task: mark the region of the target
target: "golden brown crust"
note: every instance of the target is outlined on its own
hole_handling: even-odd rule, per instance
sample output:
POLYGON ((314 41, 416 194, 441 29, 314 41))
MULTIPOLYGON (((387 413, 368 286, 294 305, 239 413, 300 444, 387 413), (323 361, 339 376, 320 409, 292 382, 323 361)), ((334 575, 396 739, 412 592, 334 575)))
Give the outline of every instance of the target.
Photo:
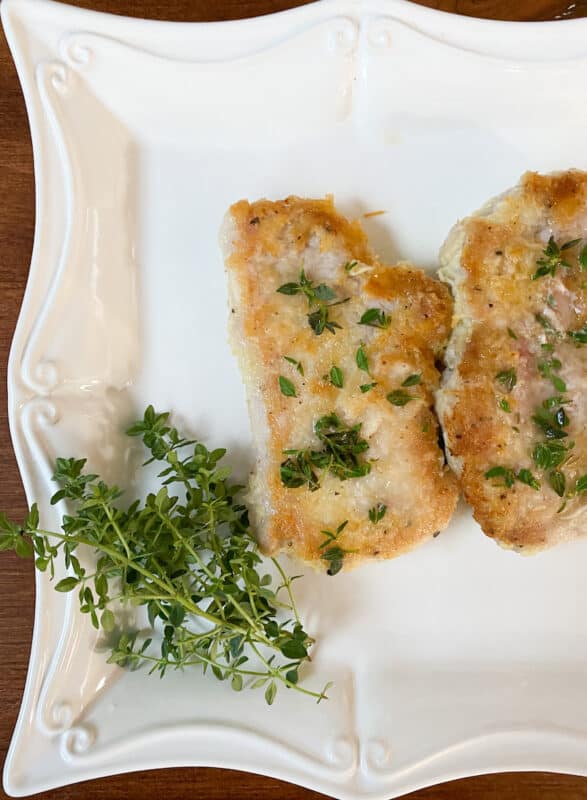
POLYGON ((341 544, 346 552, 345 565, 370 557, 389 558, 400 554, 447 526, 457 499, 456 482, 446 467, 437 441, 438 425, 432 410, 433 392, 440 379, 434 361, 442 354, 450 329, 452 305, 447 288, 410 266, 384 267, 372 255, 360 223, 348 221, 335 211, 332 200, 304 200, 292 197, 280 202, 238 202, 229 211, 230 251, 226 262, 233 294, 235 339, 244 338, 239 354, 247 385, 258 452, 257 465, 249 500, 265 551, 272 553, 287 549, 307 561, 320 559, 323 530, 332 530, 348 519, 341 544), (317 419, 334 411, 346 425, 362 423, 361 434, 371 445, 366 455, 373 461, 370 475, 343 481, 329 475, 323 476, 320 490, 283 487, 279 470, 286 449, 316 446, 313 427, 317 419), (277 293, 280 284, 298 280, 302 265, 311 279, 329 285, 344 302, 331 310, 341 329, 317 336, 308 324, 306 298, 277 293), (408 391, 415 397, 403 407, 393 406, 385 397, 413 373, 421 373, 422 382, 408 391), (363 312, 370 307, 382 308, 392 316, 391 326, 383 330, 358 324, 363 312), (285 397, 279 390, 278 375, 285 376, 295 384, 297 397, 285 397), (356 367, 355 354, 362 343, 369 360, 370 376, 356 367), (377 525, 369 521, 368 510, 380 502, 388 507, 384 518, 377 525), (338 366, 344 374, 344 388, 334 387, 327 377, 332 366, 338 366), (283 356, 301 361, 304 369, 303 378, 283 356), (369 392, 360 392, 361 384, 377 383, 369 392), (343 267, 354 260, 360 263, 350 273, 343 267))
POLYGON ((577 347, 566 334, 587 324, 586 275, 577 260, 585 241, 568 249, 563 255, 571 267, 560 266, 554 274, 533 278, 550 236, 559 244, 587 235, 587 173, 571 171, 554 175, 526 174, 518 187, 454 229, 442 252, 443 272, 455 286, 455 329, 451 346, 457 366, 438 397, 445 438, 460 473, 463 491, 485 533, 507 546, 531 552, 581 534, 584 497, 571 497, 561 512, 562 500, 549 485, 551 470, 541 469, 531 457, 536 443, 549 440, 531 418, 547 398, 561 394, 540 371, 540 363, 555 357, 562 365, 554 371, 568 388, 562 395, 570 422, 564 429, 564 443, 575 442, 564 465, 559 468, 565 476, 567 494, 587 470, 587 449, 583 395, 587 361, 587 347, 577 347), (501 479, 487 479, 484 474, 495 465, 515 470, 528 469, 541 484, 538 491, 518 480, 508 489, 501 479), (514 370, 518 382, 510 392, 495 377, 504 370, 514 370), (544 328, 544 321, 559 333, 553 334, 544 328), (500 406, 505 400, 509 413, 500 406))

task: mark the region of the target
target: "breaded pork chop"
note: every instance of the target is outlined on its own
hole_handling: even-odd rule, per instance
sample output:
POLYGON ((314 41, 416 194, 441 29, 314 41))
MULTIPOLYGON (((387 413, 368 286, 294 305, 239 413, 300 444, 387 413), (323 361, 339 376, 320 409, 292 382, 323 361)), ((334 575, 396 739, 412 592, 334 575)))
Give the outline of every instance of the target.
POLYGON ((455 325, 446 359, 450 369, 436 400, 452 466, 460 477, 463 491, 485 533, 507 547, 531 552, 583 534, 587 524, 587 444, 585 383, 587 372, 587 173, 574 170, 550 175, 526 173, 517 187, 486 205, 481 211, 456 225, 442 248, 440 276, 451 284, 455 298, 455 325))
POLYGON ((438 443, 438 426, 433 410, 433 392, 440 380, 435 361, 442 355, 450 330, 452 305, 448 288, 411 266, 387 267, 379 264, 368 246, 363 230, 337 213, 331 200, 307 200, 291 197, 281 202, 237 202, 228 212, 222 233, 231 300, 231 334, 245 381, 256 448, 256 466, 247 499, 252 519, 266 553, 286 551, 333 572, 366 558, 390 558, 407 551, 446 526, 454 510, 458 490, 438 443))

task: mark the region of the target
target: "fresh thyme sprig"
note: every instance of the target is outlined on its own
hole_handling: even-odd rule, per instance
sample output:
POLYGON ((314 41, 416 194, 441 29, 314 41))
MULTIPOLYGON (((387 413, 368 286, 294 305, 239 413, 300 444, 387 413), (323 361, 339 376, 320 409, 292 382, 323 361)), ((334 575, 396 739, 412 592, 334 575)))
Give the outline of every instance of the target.
POLYGON ((90 615, 93 626, 103 628, 113 642, 109 662, 133 668, 145 662, 162 676, 167 670, 199 665, 220 680, 229 680, 233 689, 264 687, 266 702, 272 704, 279 684, 320 700, 326 697, 327 687, 317 693, 299 685, 299 670, 308 660, 313 640, 304 629, 293 599, 292 583, 277 560, 273 562, 282 582, 273 589, 271 576, 262 572, 262 560, 243 505, 238 498, 241 487, 228 482, 229 468, 218 465, 225 453, 224 449, 208 450, 202 443, 189 441, 168 424, 168 413, 157 414, 149 405, 142 420, 132 425, 127 434, 141 438, 152 455, 146 463, 162 461, 160 490, 124 508, 119 505, 121 490, 84 471, 85 459, 57 459, 54 478, 60 486, 51 503, 63 500, 69 504, 59 532, 40 529, 38 509, 34 504, 21 527, 0 514, 0 549, 14 549, 20 557, 34 556, 37 568, 54 576, 56 559, 61 556, 71 573, 54 587, 63 592, 77 590, 81 611, 90 615), (117 615, 122 603, 145 606, 151 626, 163 629, 158 653, 153 636, 143 640, 137 633, 117 630, 117 615), (80 547, 87 547, 96 554, 96 563, 89 575, 77 556, 80 547), (178 495, 171 491, 173 484, 179 487, 178 495))
POLYGON ((371 469, 371 464, 361 459, 361 455, 369 448, 368 442, 360 436, 361 423, 346 427, 334 412, 319 418, 314 427, 315 432, 322 445, 320 450, 309 448, 299 450, 291 449, 283 451, 288 457, 280 466, 280 475, 282 483, 288 488, 298 488, 307 485, 312 492, 321 487, 316 470, 329 472, 342 481, 367 475, 371 469))
POLYGON ((341 329, 341 325, 330 318, 330 311, 333 307, 347 302, 350 298, 335 301, 336 293, 332 288, 325 284, 316 284, 307 277, 303 268, 300 272, 299 282, 288 282, 278 287, 277 292, 286 295, 303 294, 307 299, 310 311, 307 315, 308 323, 316 335, 320 335, 326 330, 335 335, 337 329, 341 329))

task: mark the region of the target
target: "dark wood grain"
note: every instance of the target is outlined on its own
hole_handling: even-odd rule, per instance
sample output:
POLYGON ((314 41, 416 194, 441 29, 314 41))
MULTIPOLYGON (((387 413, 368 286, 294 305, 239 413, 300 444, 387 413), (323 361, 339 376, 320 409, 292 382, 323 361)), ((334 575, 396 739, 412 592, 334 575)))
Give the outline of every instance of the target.
MULTIPOLYGON (((16 519, 22 517, 26 510, 25 499, 9 437, 5 384, 8 352, 26 281, 32 245, 34 218, 34 194, 32 155, 26 113, 16 74, 4 37, 0 31, 0 387, 0 508, 16 519)), ((209 769, 176 769, 141 773, 97 781, 43 794, 43 798, 94 798, 103 800, 165 798, 169 800, 192 797, 208 800, 244 800, 248 798, 279 798, 283 800, 307 800, 323 796, 301 788, 253 775, 209 769)), ((24 684, 32 631, 33 609, 33 577, 31 565, 9 554, 3 554, 0 563, 0 759, 3 763, 18 711, 24 684)), ((587 800, 587 779, 540 773, 484 776, 437 786, 409 795, 412 800, 587 800)), ((74 4, 98 10, 152 18, 201 21, 232 19, 269 13, 300 4, 292 0, 74 0, 74 4)), ((473 16, 513 20, 540 20, 587 15, 587 0, 578 0, 574 3, 554 0, 427 0, 421 3, 434 8, 473 16)))

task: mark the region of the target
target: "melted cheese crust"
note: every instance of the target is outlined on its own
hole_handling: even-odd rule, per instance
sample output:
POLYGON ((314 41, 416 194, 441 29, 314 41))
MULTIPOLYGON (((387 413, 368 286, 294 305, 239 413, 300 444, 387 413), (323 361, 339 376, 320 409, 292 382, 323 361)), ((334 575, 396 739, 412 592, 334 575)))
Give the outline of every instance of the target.
POLYGON ((568 488, 574 487, 577 478, 587 473, 587 405, 584 398, 587 357, 587 346, 576 347, 565 332, 580 329, 587 323, 587 273, 581 270, 577 259, 584 242, 562 253, 572 268, 559 267, 554 275, 531 280, 551 234, 559 245, 587 235, 587 172, 571 171, 551 175, 525 174, 518 186, 454 227, 441 251, 441 277, 452 284, 455 296, 454 332, 446 356, 451 368, 436 403, 453 467, 460 475, 463 491, 485 533, 507 547, 532 552, 582 534, 587 520, 587 496, 576 496, 560 511, 562 500, 549 486, 547 475, 532 462, 534 444, 546 439, 531 417, 544 400, 560 393, 538 372, 538 361, 554 357, 563 363, 557 374, 566 382, 568 405, 564 406, 570 419, 567 442, 576 442, 568 461, 562 468, 568 488), (483 476, 493 465, 529 469, 542 484, 539 492, 517 481, 511 489, 483 476), (518 384, 508 394, 495 378, 497 372, 514 368, 518 384), (535 317, 540 314, 561 334, 553 339, 535 317), (505 397, 512 411, 507 414, 497 405, 505 397), (540 346, 553 342, 555 350, 551 355, 540 346))
POLYGON ((320 558, 324 530, 334 531, 345 519, 349 521, 338 543, 345 551, 345 568, 368 557, 390 558, 407 551, 448 525, 457 500, 457 488, 438 443, 438 426, 433 410, 433 393, 440 381, 435 361, 441 357, 450 331, 452 304, 448 288, 411 266, 386 267, 376 262, 359 222, 351 222, 335 212, 332 199, 307 200, 291 197, 281 202, 238 202, 229 210, 222 233, 231 297, 231 334, 246 384, 256 451, 256 465, 247 498, 252 520, 265 553, 291 552, 304 560, 327 566, 320 558), (313 429, 318 418, 334 411, 347 426, 361 423, 361 435, 370 443, 365 457, 373 463, 370 475, 343 481, 329 474, 321 474, 321 489, 286 488, 279 479, 284 450, 320 446, 313 429), (351 298, 331 310, 331 315, 343 328, 316 336, 308 323, 308 302, 302 295, 286 296, 276 291, 281 284, 298 281, 302 266, 310 280, 327 283, 340 299, 351 298), (422 383, 407 390, 416 398, 402 407, 393 406, 385 397, 413 373, 422 373, 422 383), (384 330, 357 324, 367 308, 380 308, 391 316, 391 325, 384 330), (294 382, 297 397, 285 397, 277 384, 280 374, 294 382), (344 388, 335 388, 326 377, 334 364, 343 371, 344 388), (361 343, 369 360, 370 376, 356 366, 355 355, 361 343), (375 525, 368 518, 369 509, 380 504, 388 506, 384 518, 375 525), (304 377, 283 358, 287 355, 303 364, 304 377), (362 394, 360 385, 376 381, 372 390, 362 394), (349 275, 344 266, 353 260, 358 262, 349 275))

